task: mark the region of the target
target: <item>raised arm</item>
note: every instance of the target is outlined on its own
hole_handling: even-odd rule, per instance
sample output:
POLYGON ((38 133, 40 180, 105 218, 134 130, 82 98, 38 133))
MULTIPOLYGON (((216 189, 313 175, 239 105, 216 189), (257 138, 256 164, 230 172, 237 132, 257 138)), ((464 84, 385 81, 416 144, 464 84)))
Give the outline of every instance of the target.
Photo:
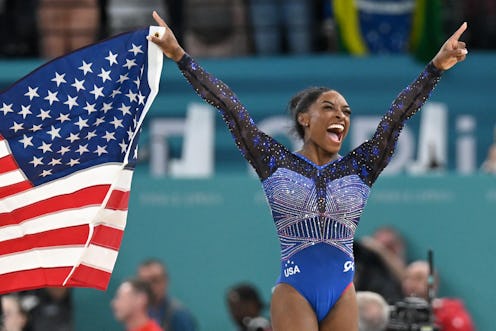
POLYGON ((276 142, 257 128, 247 111, 230 88, 223 82, 207 72, 187 54, 184 50, 178 43, 172 31, 155 11, 152 15, 159 25, 165 27, 166 30, 163 36, 149 36, 149 40, 158 45, 162 50, 165 56, 177 62, 178 66, 185 77, 201 97, 210 104, 219 109, 222 116, 233 136, 237 146, 243 155, 255 169, 260 177, 263 179, 267 177, 275 170, 273 156, 271 152, 276 148, 284 149, 284 147, 276 142))
POLYGON ((461 27, 447 40, 436 55, 414 82, 405 88, 397 97, 392 104, 389 110, 382 118, 372 139, 367 141, 352 152, 353 156, 363 161, 363 166, 359 170, 360 174, 367 184, 371 185, 389 162, 394 152, 399 135, 404 125, 405 121, 415 114, 423 105, 440 79, 443 71, 447 70, 454 66, 458 62, 463 61, 468 53, 464 42, 458 40, 467 27, 467 23, 463 23, 461 27))

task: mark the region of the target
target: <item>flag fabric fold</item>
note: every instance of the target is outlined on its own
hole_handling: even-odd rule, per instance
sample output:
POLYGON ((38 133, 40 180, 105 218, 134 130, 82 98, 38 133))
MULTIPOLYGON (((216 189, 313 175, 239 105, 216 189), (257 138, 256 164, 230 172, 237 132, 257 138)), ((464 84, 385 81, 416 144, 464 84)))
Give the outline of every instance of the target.
POLYGON ((4 293, 48 286, 73 286, 106 289, 115 264, 125 226, 133 170, 137 154, 137 145, 141 124, 157 93, 162 69, 162 53, 158 47, 147 40, 146 36, 155 32, 163 33, 163 28, 151 27, 121 35, 76 51, 56 59, 40 67, 0 94, 0 293, 4 293))

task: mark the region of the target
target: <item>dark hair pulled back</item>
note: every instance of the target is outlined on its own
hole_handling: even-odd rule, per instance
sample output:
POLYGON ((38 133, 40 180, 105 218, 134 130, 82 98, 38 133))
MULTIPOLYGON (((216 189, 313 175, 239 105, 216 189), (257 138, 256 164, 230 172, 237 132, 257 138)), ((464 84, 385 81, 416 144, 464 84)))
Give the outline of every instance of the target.
POLYGON ((288 111, 293 121, 293 129, 302 140, 304 137, 304 128, 298 121, 298 115, 307 111, 312 104, 324 93, 333 90, 327 87, 309 87, 299 92, 292 97, 288 105, 288 111))

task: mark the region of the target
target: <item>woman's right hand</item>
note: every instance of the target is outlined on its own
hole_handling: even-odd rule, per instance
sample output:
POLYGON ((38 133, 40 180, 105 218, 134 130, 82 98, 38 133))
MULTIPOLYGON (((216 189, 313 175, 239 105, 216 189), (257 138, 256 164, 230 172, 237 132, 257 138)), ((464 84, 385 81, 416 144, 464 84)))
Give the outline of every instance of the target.
POLYGON ((185 53, 185 52, 178 42, 172 31, 165 22, 158 14, 155 10, 153 13, 153 17, 160 27, 165 27, 165 33, 161 36, 152 35, 148 36, 148 39, 160 47, 164 55, 176 62, 180 60, 185 53))

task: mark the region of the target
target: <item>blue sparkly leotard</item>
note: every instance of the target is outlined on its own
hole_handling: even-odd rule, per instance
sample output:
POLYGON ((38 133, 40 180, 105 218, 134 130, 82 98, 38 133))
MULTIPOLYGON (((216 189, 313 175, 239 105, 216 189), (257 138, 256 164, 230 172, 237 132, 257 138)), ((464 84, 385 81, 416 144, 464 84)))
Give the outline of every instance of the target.
POLYGON ((286 283, 294 287, 312 306, 319 321, 323 320, 352 281, 354 272, 354 261, 352 247, 354 234, 369 194, 370 188, 391 157, 404 122, 419 110, 439 80, 442 72, 430 63, 416 80, 401 92, 380 122, 374 136, 342 158, 321 166, 315 164, 301 155, 294 153, 258 129, 244 107, 233 92, 224 83, 203 70, 187 53, 178 63, 180 70, 201 97, 220 110, 222 116, 233 136, 237 146, 243 155, 255 169, 261 181, 272 213, 281 247, 281 273, 277 283, 286 283))

